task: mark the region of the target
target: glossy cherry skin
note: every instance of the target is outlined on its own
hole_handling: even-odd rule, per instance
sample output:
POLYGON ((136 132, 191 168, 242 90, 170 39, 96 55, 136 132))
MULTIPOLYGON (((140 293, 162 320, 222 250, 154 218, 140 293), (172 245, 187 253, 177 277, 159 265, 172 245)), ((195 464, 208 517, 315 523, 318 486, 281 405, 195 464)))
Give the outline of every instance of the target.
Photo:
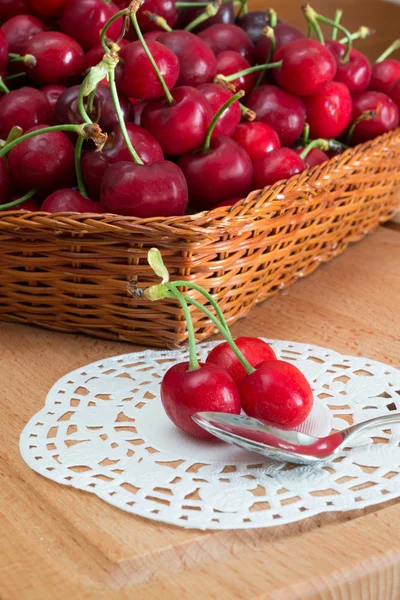
POLYGON ((102 181, 100 200, 104 212, 144 218, 167 216, 177 216, 185 214, 188 202, 188 194, 187 185, 182 172, 177 165, 169 161, 161 161, 148 165, 139 165, 132 162, 122 162, 111 165, 107 170, 102 181))
POLYGON ((67 86, 56 84, 46 86, 42 87, 40 91, 43 93, 49 102, 53 110, 58 100, 62 93, 63 93, 67 90, 67 86))
POLYGON ((142 126, 150 132, 159 142, 163 151, 166 156, 177 156, 201 146, 203 142, 212 118, 212 110, 205 96, 195 88, 185 86, 173 89, 171 93, 175 103, 170 105, 166 100, 155 100, 148 102, 142 113, 141 120, 142 126))
MULTIPOLYGON (((307 168, 310 168, 319 164, 321 164, 329 160, 331 158, 325 152, 318 148, 312 148, 307 154, 303 160, 307 168)), ((294 150, 299 156, 303 152, 305 148, 303 146, 302 148, 298 148, 294 150)))
POLYGON ((4 159, 0 157, 0 204, 6 203, 10 194, 11 188, 10 178, 4 159))
MULTIPOLYGON (((227 2, 219 6, 219 10, 215 16, 209 18, 195 27, 193 31, 195 34, 215 24, 223 23, 226 24, 234 23, 235 18, 233 2, 227 2)), ((194 7, 190 7, 180 8, 178 11, 178 16, 177 29, 184 29, 187 25, 204 12, 205 6, 199 6, 198 8, 194 7)), ((197 1, 201 2, 201 0, 194 0, 197 1)))
POLYGON ((204 154, 202 150, 198 150, 182 155, 178 161, 178 166, 182 169, 188 185, 190 201, 196 209, 207 210, 227 199, 237 196, 245 197, 250 191, 252 183, 253 169, 250 158, 241 146, 228 137, 220 137, 211 139, 210 150, 204 154))
POLYGON ((304 162, 294 150, 285 147, 274 150, 258 160, 254 165, 254 170, 253 189, 263 189, 264 187, 272 185, 278 181, 285 180, 301 172, 306 168, 304 162))
POLYGON ((137 13, 137 20, 142 33, 160 29, 152 20, 143 12, 148 11, 157 15, 165 19, 168 25, 173 29, 177 21, 177 9, 174 0, 146 0, 145 4, 140 7, 137 13))
MULTIPOLYGON (((299 30, 297 28, 285 23, 278 23, 274 29, 274 32, 276 44, 276 50, 277 50, 293 41, 305 38, 305 35, 299 30)), ((257 63, 262 64, 266 63, 268 60, 271 47, 271 40, 264 35, 261 35, 256 46, 256 57, 257 63)))
POLYGON ((351 120, 352 123, 365 112, 371 110, 375 110, 377 114, 372 118, 363 120, 356 125, 351 137, 351 144, 354 145, 367 141, 396 128, 399 123, 399 111, 393 100, 383 93, 372 91, 367 91, 353 96, 353 110, 351 120))
POLYGON ((9 48, 7 38, 1 28, 0 30, 0 75, 5 71, 8 61, 8 56, 9 48))
POLYGON ((177 81, 178 86, 184 85, 196 87, 201 84, 211 81, 216 73, 216 60, 215 56, 208 46, 194 34, 186 31, 173 31, 159 35, 158 42, 170 49, 177 56, 179 63, 179 77, 177 81))
POLYGON ((141 116, 144 109, 147 103, 146 101, 140 101, 142 102, 137 102, 133 107, 132 120, 136 125, 140 126, 141 124, 141 116))
POLYGON ((29 87, 24 87, 12 91, 0 98, 0 138, 5 139, 13 126, 20 126, 25 131, 41 123, 48 123, 52 121, 52 109, 45 95, 39 90, 29 87))
MULTIPOLYGON (((63 32, 72 37, 86 50, 88 50, 99 43, 99 38, 100 32, 106 22, 118 11, 118 7, 112 2, 109 3, 104 0, 69 0, 64 9, 61 20, 61 28, 63 32)), ((107 32, 107 37, 113 40, 117 40, 123 25, 122 19, 118 19, 110 27, 107 32)))
MULTIPOLYGON (((68 137, 62 132, 56 131, 36 135, 14 147, 8 155, 8 161, 11 177, 15 184, 21 191, 26 192, 32 188, 36 188, 50 191, 64 187, 72 187, 75 181, 74 148, 68 137)), ((27 132, 46 127, 46 125, 40 125, 27 132)))
POLYGON ((222 369, 215 365, 200 363, 200 369, 189 371, 189 362, 175 364, 165 373, 161 385, 161 400, 165 411, 170 420, 180 429, 197 437, 206 439, 214 437, 195 423, 191 418, 194 413, 203 411, 220 412, 235 414, 240 414, 240 401, 238 389, 230 376, 222 369))
POLYGON ((209 46, 215 55, 226 50, 232 50, 237 52, 243 56, 252 64, 254 60, 255 51, 253 43, 249 37, 241 28, 236 25, 230 24, 216 24, 202 31, 197 35, 209 46))
MULTIPOLYGON (((222 52, 217 55, 217 73, 227 76, 249 68, 250 64, 244 57, 237 52, 228 50, 222 52)), ((246 94, 249 93, 254 86, 258 75, 257 73, 251 73, 238 77, 231 82, 235 87, 235 91, 243 90, 246 94)))
POLYGON ((252 11, 243 14, 236 19, 236 25, 245 31, 255 45, 262 34, 263 29, 270 24, 270 19, 268 11, 252 11))
POLYGON ((244 122, 238 125, 232 137, 246 152, 249 156, 253 163, 270 152, 280 147, 280 142, 278 134, 269 126, 261 122, 254 121, 252 122, 244 122))
MULTIPOLYGON (((163 90, 158 78, 140 42, 136 41, 123 48, 120 53, 124 65, 118 65, 116 72, 116 78, 118 89, 124 93, 127 97, 136 98, 151 99, 163 96, 163 90)), ((178 80, 179 72, 179 64, 177 56, 168 48, 156 41, 148 41, 147 45, 169 89, 173 87, 178 80)))
MULTIPOLYGON (((120 126, 117 125, 108 139, 105 147, 102 152, 92 151, 87 152, 83 158, 82 163, 82 171, 85 183, 90 194, 95 197, 100 197, 101 184, 104 174, 109 165, 119 162, 128 162, 132 160, 124 140, 120 126)), ((128 134, 134 148, 144 164, 149 164, 163 160, 163 154, 160 146, 156 139, 148 132, 144 129, 132 123, 126 123, 128 134)))
POLYGON ((351 50, 348 62, 344 63, 341 60, 345 54, 346 50, 346 46, 336 41, 327 40, 326 44, 327 48, 332 52, 336 62, 336 70, 335 81, 342 83, 347 86, 351 94, 358 93, 364 91, 368 88, 371 78, 372 70, 370 62, 365 55, 355 49, 351 50))
POLYGON ((26 66, 27 74, 33 82, 40 85, 59 84, 69 84, 75 81, 83 71, 84 63, 84 53, 82 47, 73 39, 63 33, 55 32, 44 32, 36 35, 29 41, 26 47, 26 53, 31 54, 36 58, 36 66, 26 66))
POLYGON ((269 360, 260 364, 254 372, 241 380, 239 386, 240 397, 243 410, 251 417, 263 419, 282 426, 294 428, 303 423, 310 413, 313 406, 313 392, 307 380, 298 368, 288 362, 279 360, 269 360))
MULTIPOLYGON (((216 125, 212 133, 212 137, 226 136, 230 137, 234 132, 241 119, 241 111, 239 102, 234 102, 223 112, 216 125)), ((205 96, 209 103, 214 117, 222 106, 233 94, 230 90, 219 84, 215 83, 207 83, 198 87, 198 90, 205 96)))
MULTIPOLYGON (((223 342, 212 349, 207 358, 205 363, 217 365, 226 371, 232 378, 237 385, 247 374, 245 369, 227 342, 223 342)), ((268 360, 276 360, 276 355, 272 348, 265 342, 261 339, 252 337, 240 337, 234 340, 236 344, 249 363, 255 368, 261 363, 268 360)))
POLYGON ((350 93, 348 89, 344 84, 337 82, 329 82, 320 92, 304 98, 307 111, 307 122, 310 127, 310 133, 312 138, 324 138, 333 139, 339 136, 343 132, 350 122, 352 114, 352 101, 350 93))
POLYGON ((53 18, 60 17, 62 13, 63 9, 69 0, 29 0, 32 7, 37 13, 45 17, 49 17, 53 18))
POLYGON ((248 98, 246 104, 250 109, 256 112, 257 120, 262 122, 273 128, 278 134, 282 146, 288 146, 292 144, 299 138, 303 131, 305 123, 306 113, 306 109, 303 101, 299 98, 286 92, 277 86, 269 85, 262 85, 251 93, 248 98))
POLYGON ((31 14, 33 11, 28 1, 29 0, 0 0, 0 22, 5 22, 15 16, 21 14, 31 14))
POLYGON ((396 80, 400 78, 400 61, 390 58, 388 58, 372 66, 372 74, 369 89, 387 94, 391 86, 396 80))
POLYGON ((332 54, 327 48, 317 41, 308 39, 300 39, 289 43, 276 51, 273 58, 273 62, 277 62, 282 61, 282 66, 274 70, 274 75, 277 82, 288 92, 302 96, 318 93, 326 84, 334 78, 336 71, 336 63, 332 54))
POLYGON ((59 189, 48 196, 44 201, 41 207, 41 211, 53 213, 69 212, 90 213, 102 213, 100 203, 86 198, 76 191, 69 188, 64 189, 59 189))
POLYGON ((397 79, 392 85, 389 90, 389 94, 388 92, 389 97, 393 100, 400 112, 400 79, 397 79))
POLYGON ((47 31, 47 26, 41 21, 32 15, 20 14, 5 22, 0 28, 3 32, 7 39, 9 47, 9 52, 24 55, 26 52, 26 45, 31 38, 37 34, 47 31))

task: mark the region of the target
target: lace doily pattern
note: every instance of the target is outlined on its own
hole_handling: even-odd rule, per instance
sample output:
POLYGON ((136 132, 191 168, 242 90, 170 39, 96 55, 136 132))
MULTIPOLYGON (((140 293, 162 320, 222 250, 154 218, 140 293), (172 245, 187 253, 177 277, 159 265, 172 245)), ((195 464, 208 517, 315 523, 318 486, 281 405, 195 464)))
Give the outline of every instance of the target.
MULTIPOLYGON (((109 358, 75 370, 59 380, 49 392, 45 405, 29 422, 21 434, 20 448, 23 459, 33 470, 54 481, 92 493, 120 509, 151 519, 189 528, 208 529, 230 529, 274 526, 299 520, 324 512, 354 510, 400 496, 400 426, 396 425, 359 437, 350 448, 340 453, 332 462, 315 466, 301 466, 269 461, 257 455, 218 441, 200 441, 187 436, 172 425, 164 414, 159 397, 159 387, 164 372, 175 362, 187 359, 187 350, 147 351, 109 358)), ((355 423, 400 409, 400 373, 397 369, 369 359, 342 355, 331 350, 294 342, 268 340, 279 357, 297 365, 311 383, 315 398, 315 410, 301 430, 320 436, 355 423)), ((202 360, 214 344, 203 344, 199 348, 202 360)))

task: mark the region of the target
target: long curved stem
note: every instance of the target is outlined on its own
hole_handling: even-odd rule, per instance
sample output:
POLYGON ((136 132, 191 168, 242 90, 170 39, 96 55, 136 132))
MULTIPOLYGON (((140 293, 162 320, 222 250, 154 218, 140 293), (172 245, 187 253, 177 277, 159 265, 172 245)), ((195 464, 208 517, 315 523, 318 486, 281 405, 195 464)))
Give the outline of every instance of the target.
POLYGON ((326 140, 322 139, 318 139, 310 142, 307 146, 301 153, 300 158, 304 160, 310 151, 314 148, 319 148, 326 151, 329 150, 329 142, 326 140))
POLYGON ((20 204, 33 197, 37 190, 38 189, 34 188, 31 190, 23 196, 15 200, 5 204, 1 205, 0 206, 0 211, 8 209, 20 204))
POLYGON ((352 37, 349 31, 339 23, 336 23, 330 19, 316 13, 315 19, 323 23, 331 26, 341 31, 345 36, 347 40, 347 47, 346 51, 341 60, 342 63, 347 63, 349 60, 350 53, 352 49, 352 37))
POLYGON ((122 17, 125 17, 127 13, 125 8, 115 14, 106 22, 101 31, 100 36, 100 42, 105 52, 108 52, 109 50, 105 40, 107 31, 112 24, 117 20, 122 17))
POLYGON ((215 6, 213 3, 209 3, 205 8, 203 12, 199 15, 184 28, 184 30, 190 32, 194 29, 200 24, 217 14, 219 9, 219 5, 215 6))
POLYGON ((88 198, 88 196, 84 182, 82 173, 81 160, 81 153, 84 140, 83 136, 79 136, 76 143, 75 148, 75 168, 78 187, 79 193, 84 197, 88 198))
POLYGON ((203 147, 203 153, 207 153, 210 149, 211 137, 217 123, 221 116, 230 105, 241 98, 246 94, 241 90, 235 94, 224 103, 217 112, 213 118, 207 131, 204 142, 203 147))
POLYGON ((3 147, 0 151, 0 157, 2 157, 9 152, 12 148, 21 143, 31 138, 41 134, 53 132, 55 131, 74 132, 79 134, 82 128, 78 125, 71 125, 60 125, 47 127, 39 130, 32 131, 22 136, 3 147))
POLYGON ((272 63, 266 63, 262 65, 258 65, 251 67, 230 75, 223 77, 226 81, 230 82, 242 76, 246 75, 250 73, 262 71, 269 69, 278 68, 282 66, 282 61, 272 63))
POLYGON ((200 368, 200 366, 197 357, 195 336, 192 318, 187 304, 187 298, 176 289, 173 286, 169 287, 169 284, 166 284, 172 296, 176 298, 179 302, 182 308, 185 317, 187 328, 188 333, 189 351, 189 371, 195 370, 200 368))
POLYGON ((84 103, 84 99, 83 93, 85 85, 89 77, 89 73, 85 78, 83 82, 80 87, 78 95, 78 106, 80 114, 84 122, 90 124, 92 123, 92 121, 88 115, 85 108, 84 103))
POLYGON ((382 62, 384 60, 391 54, 395 51, 399 49, 400 49, 400 39, 397 39, 380 55, 376 61, 376 63, 382 62))
POLYGON ((228 325, 224 316, 218 304, 211 294, 203 288, 195 283, 183 280, 176 280, 172 282, 169 282, 168 286, 179 287, 186 287, 194 289, 202 294, 210 303, 213 307, 222 325, 228 330, 228 325))
POLYGON ((334 22, 336 26, 333 28, 332 33, 332 40, 335 41, 336 41, 337 37, 338 29, 337 25, 339 24, 343 14, 343 10, 339 9, 337 9, 335 13, 335 15, 334 22))

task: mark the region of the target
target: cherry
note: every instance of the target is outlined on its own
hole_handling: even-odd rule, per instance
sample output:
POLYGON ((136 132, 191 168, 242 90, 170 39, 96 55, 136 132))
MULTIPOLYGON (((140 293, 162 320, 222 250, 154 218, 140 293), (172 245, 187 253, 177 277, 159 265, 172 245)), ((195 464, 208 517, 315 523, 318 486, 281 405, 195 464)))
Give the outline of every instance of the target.
MULTIPOLYGON (((104 25, 112 16, 118 12, 118 8, 114 3, 107 0, 69 0, 63 11, 61 21, 61 28, 63 32, 72 37, 86 50, 88 50, 99 43, 100 32, 104 25)), ((121 32, 123 23, 121 19, 117 19, 109 28, 106 35, 112 40, 116 40, 121 32)))
POLYGON ((0 27, 7 39, 9 47, 9 52, 23 55, 26 54, 26 48, 27 42, 35 35, 47 31, 47 26, 41 21, 32 15, 22 14, 18 14, 7 21, 0 27))
POLYGON ((372 74, 369 89, 378 92, 388 93, 391 86, 396 80, 400 78, 400 61, 388 58, 380 62, 375 63, 372 67, 372 74))
MULTIPOLYGON (((103 58, 105 54, 105 50, 101 44, 98 44, 90 49, 85 55, 84 60, 84 66, 83 70, 86 72, 92 67, 97 65, 103 58)), ((127 40, 123 39, 117 44, 122 48, 128 45, 129 43, 127 40)))
POLYGON ((389 90, 388 94, 390 97, 394 102, 399 110, 400 112, 400 79, 397 79, 391 86, 389 90))
MULTIPOLYGON (((8 156, 8 162, 12 180, 21 191, 27 191, 33 188, 52 190, 72 186, 75 180, 74 147, 66 135, 60 131, 42 133, 24 141, 12 148, 8 156)), ((46 125, 40 125, 30 129, 26 133, 46 127, 46 125)))
POLYGON ((20 126, 24 131, 41 123, 52 122, 52 109, 46 97, 41 91, 28 87, 24 87, 10 92, 4 95, 0 100, 0 138, 6 139, 13 126, 20 126))
POLYGON ((35 35, 27 44, 26 49, 26 53, 34 56, 36 60, 36 64, 32 66, 26 65, 28 75, 33 82, 40 85, 71 83, 81 74, 84 64, 84 52, 80 45, 73 39, 63 33, 55 32, 45 32, 35 35))
MULTIPOLYGON (((235 102, 226 109, 218 120, 211 137, 226 136, 230 137, 234 132, 241 119, 241 111, 239 102, 235 102)), ((222 85, 214 83, 207 83, 199 86, 198 89, 207 99, 211 107, 214 116, 226 101, 232 96, 232 92, 222 85)))
POLYGON ((395 103, 386 95, 380 92, 371 91, 367 91, 353 96, 353 110, 351 120, 353 123, 365 113, 369 111, 375 111, 376 115, 370 118, 360 120, 355 126, 350 136, 350 140, 353 145, 359 144, 374 138, 396 128, 399 122, 399 111, 395 103))
POLYGON ((86 198, 76 191, 69 188, 59 189, 48 196, 44 201, 40 211, 54 213, 71 212, 88 213, 102 213, 100 203, 86 198))
POLYGON ((196 87, 201 84, 211 81, 216 73, 216 59, 213 53, 207 45, 198 37, 192 33, 185 31, 173 31, 159 35, 158 42, 170 49, 177 56, 179 63, 179 77, 177 81, 178 86, 184 85, 196 87))
POLYGON ((253 43, 249 37, 241 28, 236 25, 230 24, 215 24, 199 33, 199 38, 203 40, 211 49, 215 55, 226 50, 232 50, 237 52, 243 56, 252 64, 254 60, 255 51, 253 43))
POLYGON ((143 127, 149 131, 159 142, 165 155, 170 156, 177 156, 198 147, 203 143, 207 130, 212 118, 212 110, 207 100, 201 92, 192 87, 184 86, 171 90, 173 104, 169 104, 166 100, 154 100, 147 103, 142 113, 141 122, 143 127))
MULTIPOLYGON (((307 168, 310 168, 319 164, 321 164, 329 160, 330 156, 322 150, 318 148, 312 148, 307 154, 303 160, 307 168)), ((299 156, 303 152, 305 148, 301 147, 294 150, 299 156)))
MULTIPOLYGON (((232 75, 241 71, 249 68, 250 64, 242 55, 234 51, 229 50, 218 53, 217 57, 217 73, 226 76, 232 75)), ((236 91, 242 90, 246 93, 249 93, 255 84, 257 75, 254 73, 248 73, 248 74, 240 76, 232 80, 234 86, 236 91)))
POLYGON ((232 206, 238 202, 242 200, 242 198, 238 197, 234 197, 236 198, 231 198, 220 203, 213 207, 213 209, 227 206, 232 206))
POLYGON ((145 33, 143 36, 146 41, 158 41, 158 38, 165 32, 162 30, 153 30, 155 31, 150 31, 145 33))
POLYGON ((337 137, 343 132, 350 122, 352 114, 352 101, 350 93, 348 89, 344 84, 334 81, 329 83, 318 93, 308 96, 304 99, 307 110, 307 123, 309 124, 311 137, 316 138, 325 138, 332 139, 337 137))
POLYGON ((336 41, 326 41, 326 46, 332 53, 335 58, 337 70, 336 69, 335 81, 342 83, 347 86, 351 94, 358 93, 364 91, 368 88, 371 78, 372 69, 369 60, 361 53, 353 48, 350 52, 348 62, 342 62, 343 57, 346 53, 346 46, 336 41))
POLYGON ((286 91, 303 96, 309 95, 317 93, 330 81, 334 78, 336 71, 336 62, 331 52, 323 45, 317 41, 309 39, 300 39, 283 46, 276 51, 273 58, 273 62, 277 62, 282 61, 282 66, 274 70, 274 75, 276 80, 286 91))
POLYGON ((139 126, 141 125, 141 116, 144 109, 147 103, 144 101, 140 101, 142 102, 137 102, 133 107, 133 112, 132 119, 135 124, 139 126))
POLYGON ((8 57, 9 47, 7 39, 5 34, 1 28, 0 29, 0 75, 5 71, 8 61, 8 57))
MULTIPOLYGON (((109 165, 119 162, 130 161, 131 156, 123 137, 121 127, 117 125, 108 139, 105 147, 102 152, 92 151, 87 152, 83 158, 82 163, 82 171, 85 183, 90 194, 96 197, 100 196, 101 183, 105 172, 109 165)), ((130 140, 137 153, 144 164, 149 164, 163 160, 163 154, 160 146, 156 139, 148 132, 144 129, 132 123, 127 122, 126 126, 130 140)))
POLYGON ((153 13, 160 17, 164 18, 168 25, 172 28, 174 27, 177 21, 177 9, 174 0, 147 0, 136 13, 138 24, 143 33, 158 29, 158 27, 149 17, 146 13, 146 11, 153 13))
MULTIPOLYGON (((12 210, 16 210, 32 212, 37 212, 41 210, 40 202, 34 196, 26 200, 21 202, 20 204, 16 204, 12 209, 12 210)), ((10 201, 16 200, 17 198, 12 197, 11 196, 10 201)))
POLYGON ((276 86, 270 85, 262 85, 251 93, 247 101, 248 108, 256 112, 257 119, 273 128, 278 134, 282 146, 287 146, 292 144, 299 138, 303 131, 305 123, 306 109, 303 101, 299 98, 288 93, 276 86))
MULTIPOLYGON (((277 50, 293 41, 305 38, 304 34, 294 26, 282 23, 278 23, 274 28, 274 32, 276 48, 277 50)), ((271 40, 265 35, 261 35, 258 40, 256 47, 256 57, 257 63, 262 64, 266 63, 268 60, 271 48, 271 40)))
POLYGON ((284 147, 272 151, 261 158, 254 164, 254 174, 253 185, 254 189, 263 189, 264 187, 272 185, 278 181, 285 180, 301 172, 305 169, 305 164, 301 157, 297 155, 295 151, 288 148, 284 147))
POLYGON ((313 405, 313 395, 312 390, 307 380, 297 367, 287 362, 279 360, 267 360, 259 365, 255 371, 241 380, 239 384, 239 389, 242 406, 247 415, 272 422, 280 425, 293 428, 299 426, 307 417, 310 413, 313 405))
MULTIPOLYGON (((223 342, 212 349, 207 358, 205 363, 217 365, 226 371, 232 378, 237 385, 247 374, 245 369, 227 342, 223 342)), ((276 355, 272 348, 265 342, 262 339, 250 337, 240 337, 235 339, 235 343, 252 367, 256 367, 261 363, 268 360, 276 360, 276 355)))
MULTIPOLYGON (((226 2, 219 6, 219 9, 216 15, 209 18, 196 26, 192 31, 196 33, 205 29, 215 24, 223 23, 226 24, 234 23, 235 18, 233 2, 226 2)), ((184 29, 187 25, 193 21, 204 12, 204 6, 198 7, 192 7, 180 8, 178 12, 178 29, 184 29)), ((196 2, 201 2, 204 0, 193 0, 196 2)))
POLYGON ((240 402, 238 389, 230 376, 220 367, 209 364, 199 363, 199 368, 190 371, 189 362, 173 365, 164 375, 161 385, 161 399, 165 412, 173 423, 182 430, 199 438, 209 438, 213 436, 193 422, 191 417, 194 413, 204 411, 223 412, 233 414, 240 414, 240 402))
POLYGON ((62 85, 56 84, 51 84, 53 85, 48 85, 41 88, 41 92, 43 93, 49 102, 52 109, 54 109, 58 99, 67 89, 67 87, 62 85))
MULTIPOLYGON (((236 19, 236 24, 247 33, 253 43, 256 44, 262 34, 263 29, 270 24, 271 21, 269 11, 252 11, 243 14, 236 19)), ((267 61, 263 60, 262 64, 267 61)))
POLYGON ((31 14, 33 11, 28 0, 0 0, 0 22, 5 22, 17 15, 22 14, 31 14))
POLYGON ((60 17, 64 8, 68 1, 69 0, 29 0, 32 7, 37 13, 43 16, 53 18, 60 17))
MULTIPOLYGON (((122 66, 118 65, 116 72, 116 80, 119 91, 120 90, 129 97, 149 99, 159 97, 163 95, 163 89, 158 77, 151 64, 140 41, 136 41, 123 48, 120 53, 123 62, 122 66)), ((169 89, 173 87, 178 79, 179 71, 178 57, 168 48, 156 41, 148 41, 147 45, 163 77, 166 84, 169 89)))
POLYGON ((242 146, 254 164, 259 158, 263 157, 270 152, 280 147, 280 142, 279 137, 274 129, 262 122, 252 121, 254 122, 246 122, 239 124, 234 133, 232 139, 242 146))
POLYGON ((11 185, 9 175, 4 159, 0 157, 0 204, 4 204, 8 199, 11 189, 11 185))
POLYGON ((141 165, 130 162, 122 162, 111 165, 107 170, 102 181, 100 200, 103 210, 112 213, 143 218, 184 215, 186 211, 188 202, 187 184, 182 172, 174 163, 167 161, 161 161, 148 165, 141 165))

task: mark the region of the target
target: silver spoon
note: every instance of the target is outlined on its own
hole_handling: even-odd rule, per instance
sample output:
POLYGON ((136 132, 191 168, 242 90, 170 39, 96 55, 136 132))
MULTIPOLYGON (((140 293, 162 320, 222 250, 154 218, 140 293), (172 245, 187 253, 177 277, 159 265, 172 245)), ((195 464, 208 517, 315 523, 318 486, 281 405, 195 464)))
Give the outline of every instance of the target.
POLYGON ((364 430, 384 425, 400 422, 400 412, 394 413, 368 420, 322 438, 318 438, 295 430, 283 429, 276 427, 265 421, 245 416, 213 412, 200 412, 193 415, 192 419, 200 426, 218 438, 228 443, 242 447, 248 450, 276 460, 301 464, 309 464, 333 459, 337 453, 346 446, 348 441, 364 430))

